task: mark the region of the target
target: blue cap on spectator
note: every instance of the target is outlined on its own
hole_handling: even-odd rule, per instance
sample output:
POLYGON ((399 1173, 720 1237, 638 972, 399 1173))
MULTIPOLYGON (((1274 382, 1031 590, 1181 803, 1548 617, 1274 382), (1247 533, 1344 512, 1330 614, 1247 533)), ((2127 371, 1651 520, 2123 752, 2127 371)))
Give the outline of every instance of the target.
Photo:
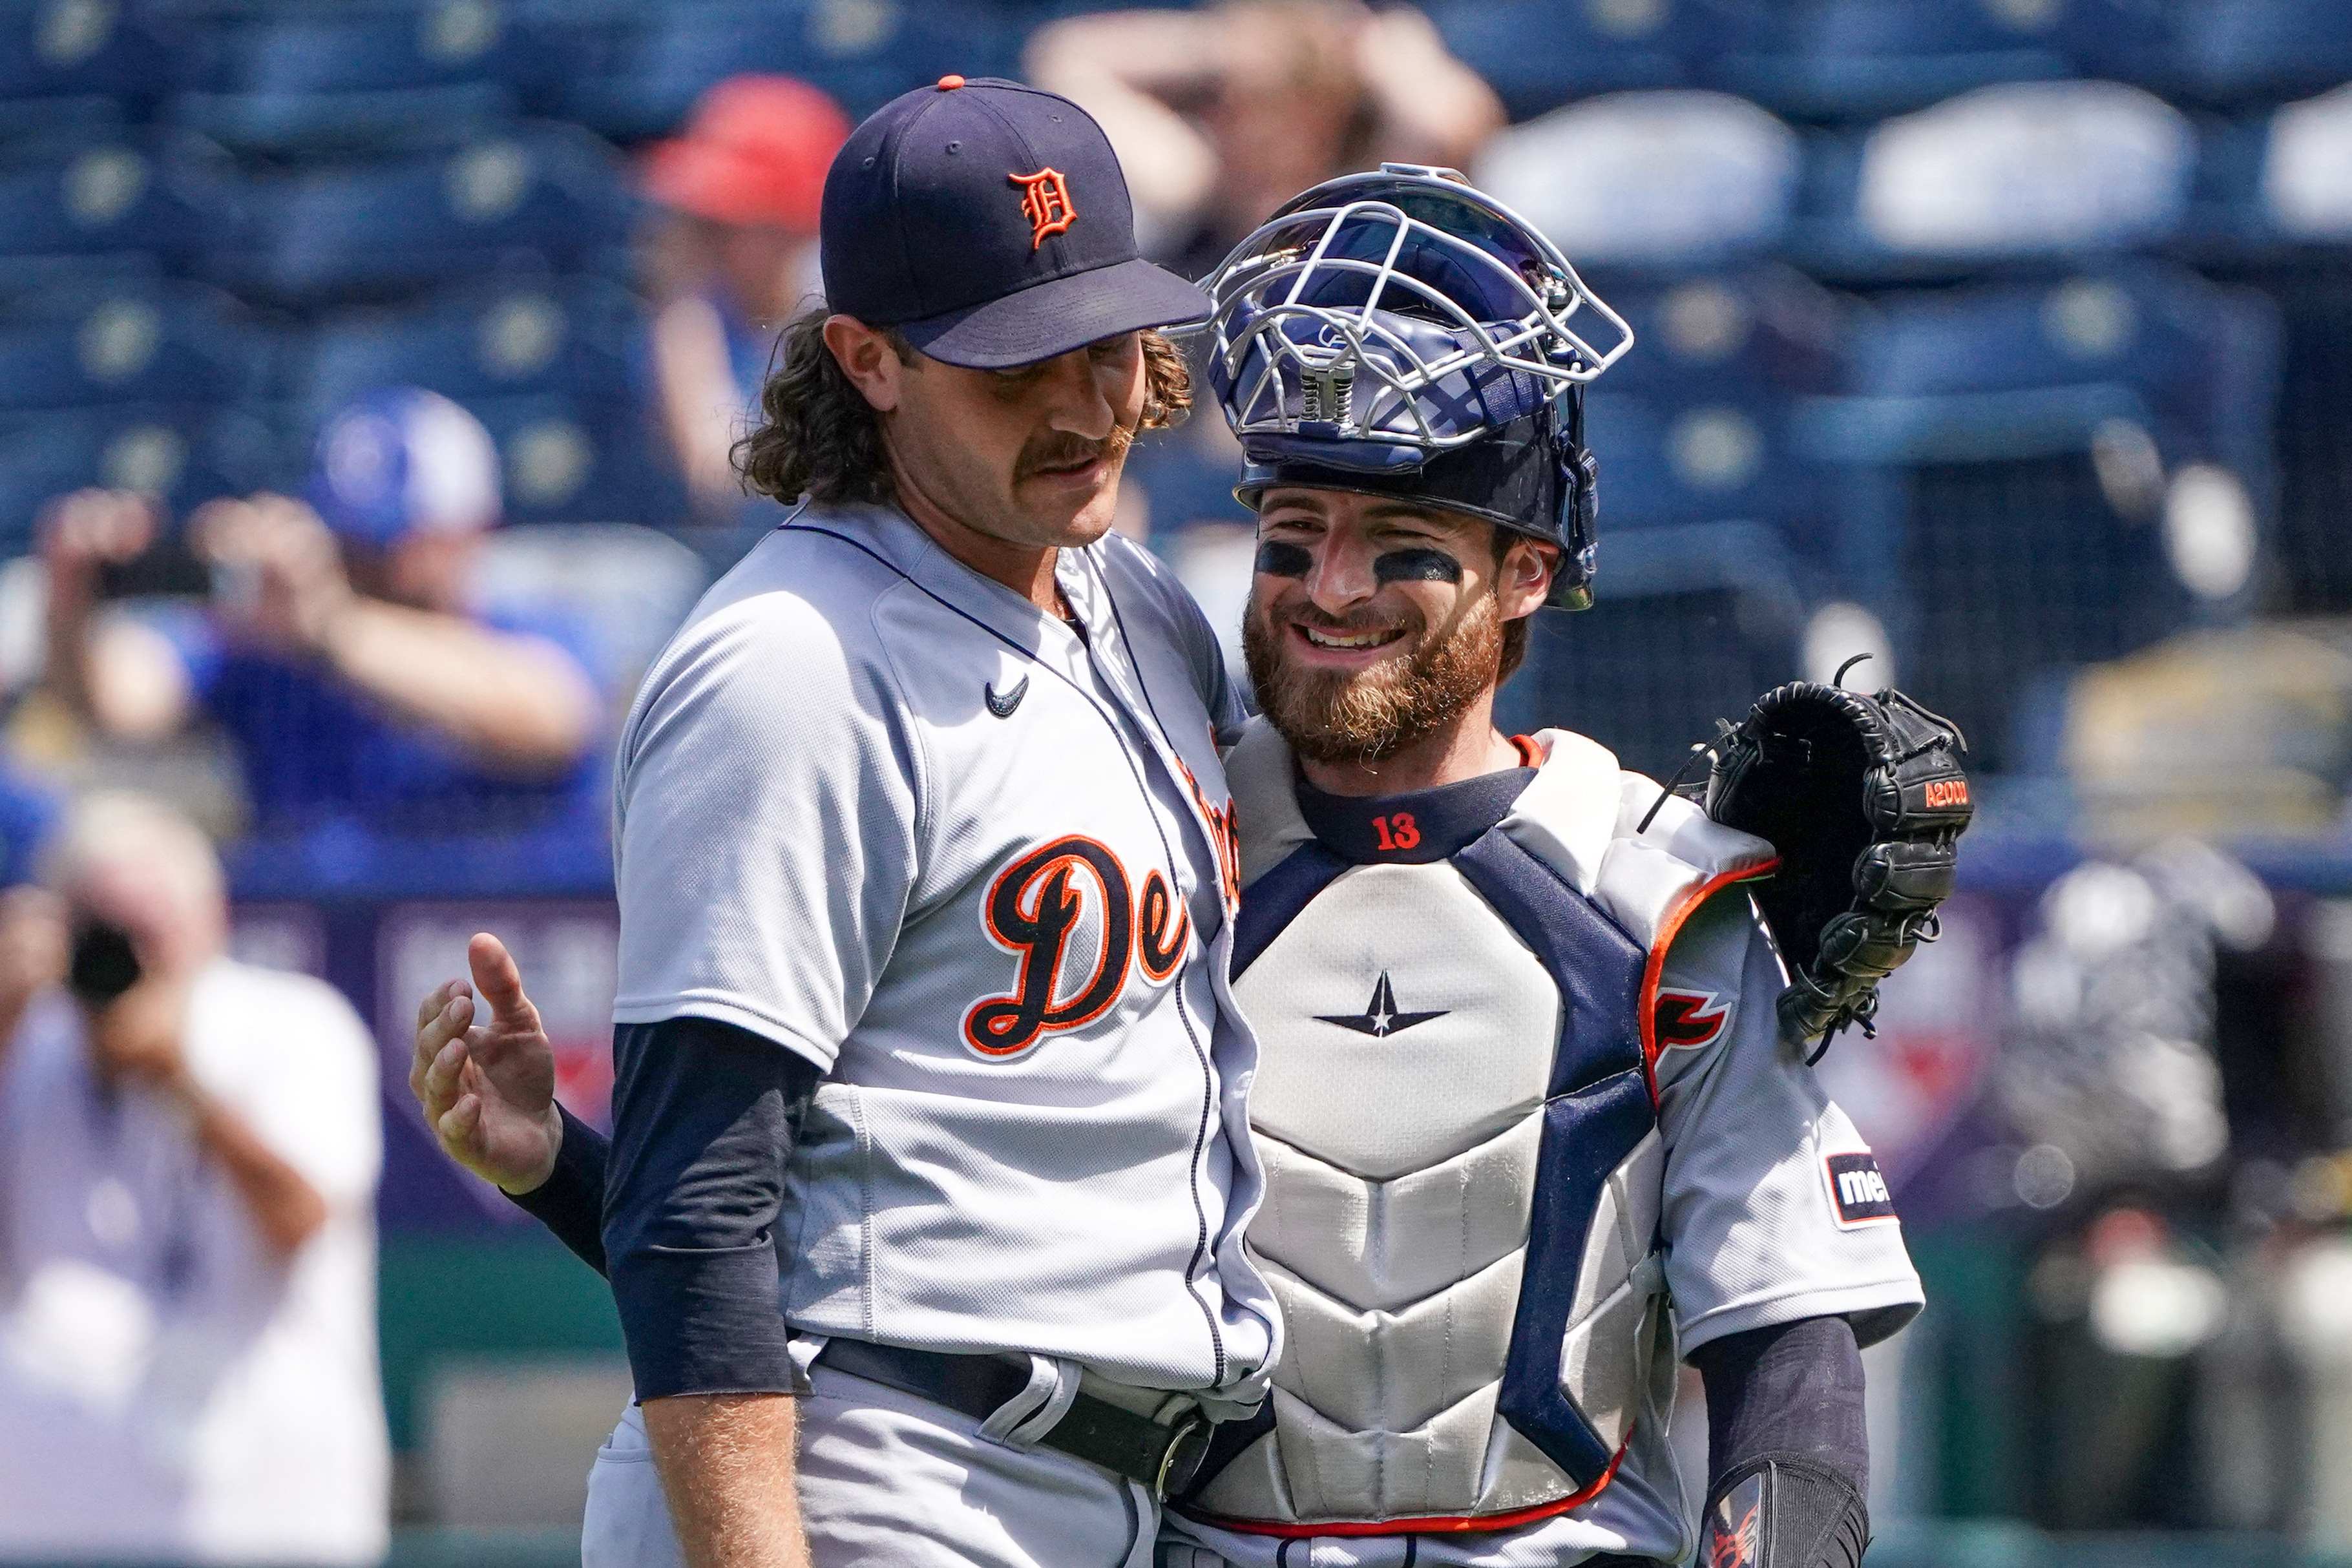
POLYGON ((14 769, 5 756, 0 756, 0 888, 32 882, 39 875, 41 854, 56 829, 63 802, 56 793, 14 769))
POLYGON ((876 327, 895 326, 922 352, 953 364, 993 370, 1038 361, 1128 330, 1205 319, 1211 304, 1201 289, 1139 257, 1124 174, 1107 138, 1092 118, 1067 99, 1008 81, 950 77, 891 100, 857 128, 831 164, 824 196, 820 240, 825 291, 831 308, 876 327))
POLYGON ((412 386, 373 391, 347 405, 328 421, 320 436, 305 498, 336 534, 383 549, 415 532, 470 532, 495 527, 502 515, 498 455, 489 434, 471 413, 442 395, 412 386))

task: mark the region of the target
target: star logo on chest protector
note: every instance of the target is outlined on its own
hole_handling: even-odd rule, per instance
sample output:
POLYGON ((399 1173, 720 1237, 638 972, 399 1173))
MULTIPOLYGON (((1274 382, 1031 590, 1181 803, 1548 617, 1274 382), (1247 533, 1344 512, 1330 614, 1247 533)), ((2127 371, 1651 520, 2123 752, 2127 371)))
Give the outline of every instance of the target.
POLYGON ((1397 1010, 1389 972, 1383 971, 1380 976, 1365 1011, 1359 1015, 1317 1015, 1317 1020, 1377 1038, 1383 1038, 1446 1015, 1446 1010, 1407 1012, 1397 1010))

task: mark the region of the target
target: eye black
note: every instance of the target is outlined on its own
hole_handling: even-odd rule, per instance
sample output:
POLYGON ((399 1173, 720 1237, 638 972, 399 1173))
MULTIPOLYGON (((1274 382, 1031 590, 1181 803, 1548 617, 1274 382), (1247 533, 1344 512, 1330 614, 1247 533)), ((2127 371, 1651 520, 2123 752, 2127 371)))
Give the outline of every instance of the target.
POLYGON ((1374 562, 1375 580, 1381 584, 1415 580, 1430 580, 1458 584, 1462 579, 1462 569, 1457 559, 1444 551, 1432 548, 1412 548, 1383 552, 1374 562))
POLYGON ((1255 560, 1255 570, 1258 573, 1287 578, 1304 578, 1312 568, 1311 553, 1303 547, 1287 542, 1269 541, 1260 545, 1255 560))

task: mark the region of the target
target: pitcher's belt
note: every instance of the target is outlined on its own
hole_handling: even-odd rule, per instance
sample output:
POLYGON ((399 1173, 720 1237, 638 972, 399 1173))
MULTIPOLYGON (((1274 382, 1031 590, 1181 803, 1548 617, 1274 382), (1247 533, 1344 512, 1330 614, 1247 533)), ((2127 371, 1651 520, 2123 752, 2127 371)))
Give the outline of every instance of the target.
MULTIPOLYGON (((1080 1391, 1062 1418, 1037 1441, 1048 1447, 1140 1482, 1164 1497, 1189 1485, 1205 1453, 1212 1425, 1197 1407, 1189 1406, 1167 1421, 1157 1421, 1080 1391)), ((924 1398, 983 1422, 1029 1385, 1028 1366, 992 1355, 945 1354, 834 1337, 819 1351, 814 1364, 924 1398)))

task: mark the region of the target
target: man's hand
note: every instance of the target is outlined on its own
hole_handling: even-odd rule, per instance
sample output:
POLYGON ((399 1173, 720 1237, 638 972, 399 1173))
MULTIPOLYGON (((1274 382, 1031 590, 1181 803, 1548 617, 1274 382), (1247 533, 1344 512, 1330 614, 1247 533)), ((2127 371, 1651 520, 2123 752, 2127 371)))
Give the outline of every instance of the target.
POLYGON ((37 993, 63 979, 68 965, 68 942, 62 907, 54 895, 38 887, 22 886, 0 891, 0 1061, 5 1061, 9 1042, 26 1006, 37 993))
POLYGON ((132 560, 151 549, 162 520, 153 498, 131 493, 91 488, 52 500, 42 510, 37 528, 47 580, 44 688, 71 714, 115 737, 151 741, 168 734, 181 723, 186 702, 186 674, 168 640, 135 621, 100 616, 99 582, 102 568, 132 560))
POLYGON ((129 492, 88 488, 47 503, 38 523, 40 551, 47 569, 53 594, 63 589, 89 594, 100 566, 131 560, 143 553, 153 541, 158 527, 155 504, 151 497, 129 492))
POLYGON ((189 536, 198 553, 221 570, 226 587, 215 593, 213 611, 234 635, 289 653, 320 654, 335 626, 354 598, 338 543, 331 530, 306 504, 282 496, 261 494, 246 500, 220 499, 202 507, 189 521, 189 536))
POLYGON ((1361 11, 1355 37, 1355 64, 1382 121, 1381 158, 1466 169, 1472 152, 1507 120, 1504 107, 1486 82, 1450 53, 1438 30, 1423 12, 1404 6, 1361 11))
POLYGON ((548 1180, 562 1140, 562 1123, 554 1101, 554 1058, 540 1016, 525 994, 516 963, 496 936, 478 933, 467 946, 473 988, 461 979, 449 981, 426 997, 420 1008, 409 1084, 444 1150, 457 1163, 511 1194, 529 1193, 548 1180), (489 1010, 487 1021, 476 1025, 476 989, 489 1010))
POLYGON ((162 976, 149 976, 116 999, 88 1013, 88 1040, 93 1061, 109 1082, 136 1084, 185 1101, 194 1093, 182 1043, 187 1012, 186 988, 162 976))

